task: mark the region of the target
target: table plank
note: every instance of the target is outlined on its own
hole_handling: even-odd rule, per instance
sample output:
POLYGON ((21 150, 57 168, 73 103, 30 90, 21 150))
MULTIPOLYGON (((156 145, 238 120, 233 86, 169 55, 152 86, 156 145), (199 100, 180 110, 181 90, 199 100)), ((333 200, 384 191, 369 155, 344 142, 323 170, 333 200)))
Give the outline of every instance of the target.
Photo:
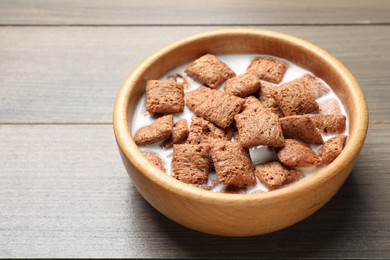
POLYGON ((283 0, 266 0, 262 1, 250 0, 217 0, 213 1, 203 0, 194 1, 170 0, 152 1, 154 0, 132 1, 115 0, 107 1, 102 0, 88 1, 71 0, 63 1, 37 0, 33 1, 23 0, 2 0, 0 4, 0 24, 34 25, 38 24, 59 25, 153 25, 157 24, 172 25, 190 25, 209 25, 213 24, 224 25, 291 24, 359 24, 390 23, 390 2, 385 0, 363 0, 357 1, 351 0, 337 1, 339 0, 313 1, 299 0, 295 1, 283 0))
POLYGON ((2 147, 0 154, 0 257, 61 257, 127 257, 148 258, 152 257, 167 258, 235 258, 239 257, 292 258, 388 258, 390 254, 390 200, 390 177, 389 173, 390 165, 390 124, 375 125, 370 125, 367 141, 352 174, 340 191, 327 205, 314 215, 290 228, 269 235, 245 238, 226 238, 207 235, 189 230, 172 222, 161 215, 144 201, 132 185, 121 162, 114 139, 111 125, 0 125, 0 142, 2 147))
MULTIPOLYGON (((192 34, 226 27, 193 26, 189 27, 119 27, 0 27, 0 123, 41 122, 111 122, 113 106, 116 94, 125 77, 136 65, 153 52, 171 42, 192 34)), ((318 45, 333 54, 345 64, 357 78, 366 94, 369 105, 371 121, 390 121, 390 102, 383 102, 390 99, 389 83, 390 53, 390 26, 325 26, 318 28, 302 26, 278 26, 276 27, 255 27, 271 29, 295 35, 318 45)))

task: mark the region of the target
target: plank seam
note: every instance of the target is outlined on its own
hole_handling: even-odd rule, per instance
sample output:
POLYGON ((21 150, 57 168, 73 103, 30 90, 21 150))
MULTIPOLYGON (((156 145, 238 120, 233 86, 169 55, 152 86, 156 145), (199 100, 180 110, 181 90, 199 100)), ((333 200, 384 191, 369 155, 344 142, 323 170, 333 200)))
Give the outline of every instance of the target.
POLYGON ((313 23, 290 23, 286 24, 282 23, 278 24, 269 24, 265 23, 253 24, 233 24, 235 23, 227 24, 212 23, 208 24, 147 24, 38 24, 0 24, 0 27, 201 27, 224 26, 258 26, 277 27, 282 26, 289 27, 300 26, 309 27, 318 26, 322 27, 331 26, 386 26, 390 25, 390 22, 373 23, 371 22, 363 22, 359 23, 323 23, 319 24, 313 23))

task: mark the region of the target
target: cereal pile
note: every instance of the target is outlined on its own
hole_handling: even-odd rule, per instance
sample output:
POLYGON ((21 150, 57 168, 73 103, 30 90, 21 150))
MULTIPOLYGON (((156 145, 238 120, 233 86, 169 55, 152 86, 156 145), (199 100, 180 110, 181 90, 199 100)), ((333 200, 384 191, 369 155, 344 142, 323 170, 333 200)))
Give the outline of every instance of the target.
MULTIPOLYGON (((224 184, 223 192, 244 193, 248 187, 253 187, 259 182, 270 190, 278 188, 301 179, 304 175, 299 167, 321 167, 330 163, 340 154, 348 137, 342 134, 346 127, 346 116, 342 114, 337 99, 328 99, 317 102, 317 99, 331 91, 317 78, 308 74, 280 85, 288 66, 285 61, 272 57, 256 57, 247 67, 246 72, 238 75, 227 65, 215 56, 208 53, 194 61, 185 69, 185 73, 194 80, 202 82, 202 86, 185 93, 190 81, 182 75, 176 75, 166 80, 148 80, 146 86, 146 95, 145 110, 155 119, 152 123, 136 130, 134 140, 140 147, 161 142, 162 150, 172 150, 171 175, 180 181, 206 189, 211 190, 217 185, 224 184), (266 146, 275 153, 275 160, 259 163, 251 159, 249 150, 266 146), (186 106, 193 114, 190 122, 182 118, 174 122, 174 115, 182 114, 186 106), (323 135, 334 135, 327 140, 323 140, 323 135), (312 149, 312 145, 320 147, 316 151, 312 149), (223 85, 223 91, 218 89, 223 85)), ((144 155, 160 169, 166 172, 164 161, 157 152, 143 150, 144 155)))

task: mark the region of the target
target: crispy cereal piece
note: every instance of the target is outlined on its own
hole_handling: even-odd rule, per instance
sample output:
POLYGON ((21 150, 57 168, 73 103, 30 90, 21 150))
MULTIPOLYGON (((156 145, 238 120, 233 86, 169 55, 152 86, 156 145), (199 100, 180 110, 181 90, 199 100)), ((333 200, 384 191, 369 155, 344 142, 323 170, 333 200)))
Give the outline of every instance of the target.
POLYGON ((295 116, 291 116, 280 118, 280 123, 285 137, 290 139, 294 138, 299 139, 308 143, 319 145, 319 144, 323 144, 323 140, 320 131, 316 127, 314 123, 308 115, 297 115, 295 116))
POLYGON ((318 102, 319 106, 319 114, 326 115, 342 115, 338 102, 336 99, 329 99, 318 102))
POLYGON ((192 116, 191 120, 191 124, 189 129, 189 133, 188 137, 186 141, 186 144, 191 144, 193 145, 202 143, 203 139, 204 141, 203 133, 204 125, 207 124, 208 121, 200 117, 192 116))
POLYGON ((165 164, 163 160, 161 158, 156 152, 148 151, 142 151, 143 155, 156 166, 161 170, 164 172, 166 171, 164 166, 165 164))
POLYGON ((261 109, 264 109, 264 107, 262 103, 261 103, 259 99, 258 99, 254 96, 250 96, 245 98, 245 101, 242 107, 242 111, 244 111, 251 108, 255 108, 257 107, 261 109))
POLYGON ((233 135, 233 128, 228 127, 228 128, 223 129, 206 120, 202 119, 206 123, 203 123, 202 134, 202 142, 209 142, 211 143, 217 141, 228 141, 232 139, 233 135))
POLYGON ((208 175, 210 164, 209 156, 210 146, 207 144, 196 145, 180 144, 175 144, 173 147, 173 152, 172 167, 173 177, 183 182, 191 184, 203 184, 207 183, 208 175))
POLYGON ((291 83, 304 85, 311 93, 314 97, 316 99, 328 93, 329 93, 330 90, 325 86, 322 83, 319 79, 311 75, 307 74, 303 76, 290 82, 291 83))
POLYGON ((198 116, 200 116, 209 121, 223 128, 227 128, 233 121, 235 115, 239 113, 244 102, 244 99, 234 96, 225 93, 217 90, 213 90, 203 86, 202 86, 197 89, 186 94, 186 104, 188 108, 198 116))
POLYGON ((318 129, 322 132, 326 134, 329 134, 340 133, 344 132, 346 125, 346 116, 344 115, 327 115, 315 114, 311 114, 310 117, 313 121, 318 129))
POLYGON ((261 85, 261 89, 259 97, 259 99, 264 107, 276 114, 280 117, 284 117, 284 115, 280 108, 278 106, 272 94, 273 92, 277 87, 268 83, 262 82, 261 85))
POLYGON ((322 158, 322 162, 320 162, 324 165, 329 164, 334 161, 337 157, 342 151, 344 147, 347 137, 348 136, 342 135, 338 135, 334 137, 333 137, 326 141, 322 147, 318 152, 318 155, 322 158))
POLYGON ((258 57, 260 58, 255 58, 247 68, 247 72, 253 73, 257 75, 260 79, 277 84, 280 83, 283 78, 285 72, 287 68, 287 64, 281 60, 270 57, 258 57))
POLYGON ((277 115, 266 110, 259 108, 252 108, 245 111, 235 116, 236 126, 238 130, 239 136, 239 141, 242 146, 248 148, 260 145, 265 145, 275 147, 280 147, 284 146, 284 138, 280 124, 279 119, 277 115))
POLYGON ((273 96, 278 106, 283 112, 284 116, 299 115, 306 114, 318 110, 318 105, 313 96, 307 88, 303 85, 298 84, 292 81, 284 84, 276 89, 271 93, 273 96))
POLYGON ((216 126, 212 123, 200 117, 193 116, 191 122, 189 133, 186 143, 189 144, 212 143, 210 142, 225 140, 227 141, 231 139, 233 134, 233 128, 222 129, 216 126))
POLYGON ((222 141, 213 143, 210 152, 214 165, 217 176, 219 182, 225 184, 232 184, 241 187, 245 185, 250 186, 255 185, 256 181, 254 173, 254 169, 251 161, 249 155, 248 150, 244 148, 237 142, 222 141))
POLYGON ((173 144, 180 144, 184 143, 187 139, 188 135, 188 124, 186 119, 180 119, 173 127, 172 133, 171 137, 167 139, 163 142, 160 144, 161 149, 166 150, 173 148, 173 144))
POLYGON ((301 171, 283 166, 280 162, 274 161, 268 163, 260 164, 255 166, 255 173, 262 183, 271 189, 276 189, 282 186, 295 181, 303 177, 303 173, 301 171))
POLYGON ((257 91, 260 87, 261 85, 259 79, 255 74, 251 73, 244 73, 244 74, 236 76, 227 80, 224 86, 224 89, 226 93, 243 98, 248 96, 252 94, 257 91))
POLYGON ((166 139, 160 146, 163 150, 167 150, 173 147, 174 144, 177 144, 184 143, 187 139, 189 133, 188 124, 186 119, 181 119, 173 126, 173 130, 170 138, 166 139))
POLYGON ((182 83, 178 83, 172 80, 148 80, 146 86, 146 110, 151 113, 161 113, 165 114, 170 113, 178 113, 183 112, 184 106, 184 88, 182 83))
POLYGON ((142 128, 138 129, 134 136, 134 140, 137 145, 146 145, 161 141, 167 138, 172 134, 173 126, 173 116, 171 115, 166 115, 156 120, 151 124, 142 128))
POLYGON ((197 80, 204 82, 209 87, 214 89, 220 86, 224 82, 228 79, 237 75, 229 67, 215 56, 210 54, 206 54, 196 60, 188 66, 185 70, 187 74, 197 80))
POLYGON ((174 125, 172 135, 172 142, 175 144, 183 143, 185 142, 187 138, 189 133, 188 124, 186 119, 181 119, 174 125))
POLYGON ((168 80, 170 80, 178 83, 183 84, 183 88, 186 89, 188 89, 190 87, 190 83, 189 83, 188 79, 180 74, 173 74, 168 76, 168 80))
POLYGON ((316 153, 306 144, 300 141, 293 139, 285 139, 285 146, 277 151, 277 157, 279 158, 280 162, 289 167, 298 167, 311 166, 319 164, 320 160, 316 153))

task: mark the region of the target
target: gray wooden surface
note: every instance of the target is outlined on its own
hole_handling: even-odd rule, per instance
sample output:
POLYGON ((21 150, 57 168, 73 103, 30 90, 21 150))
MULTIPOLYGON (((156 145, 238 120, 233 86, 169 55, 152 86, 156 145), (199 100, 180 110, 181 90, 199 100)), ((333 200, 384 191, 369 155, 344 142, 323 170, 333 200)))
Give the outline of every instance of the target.
POLYGON ((300 0, 296 1, 284 0, 242 0, 238 1, 234 0, 165 0, 161 1, 151 0, 134 1, 116 0, 107 1, 103 0, 70 0, 64 1, 54 0, 36 0, 32 1, 22 0, 2 0, 2 7, 0 11, 0 24, 8 24, 29 25, 33 24, 62 25, 173 25, 204 25, 217 24, 226 25, 259 24, 343 24, 378 24, 390 22, 390 7, 387 0, 338 0, 316 1, 300 0))
POLYGON ((0 8, 0 257, 118 257, 153 258, 390 258, 390 75, 390 1, 233 1, 119 1, 53 1, 1 0, 0 8), (124 169, 117 150, 112 129, 112 109, 116 93, 127 74, 143 59, 156 50, 175 40, 200 32, 216 29, 242 26, 269 29, 295 35, 320 46, 341 60, 358 79, 366 95, 370 111, 370 127, 365 145, 351 176, 336 196, 324 207, 312 216, 290 228, 269 235, 246 238, 226 238, 202 234, 182 227, 165 218, 145 202, 133 186, 124 169))

